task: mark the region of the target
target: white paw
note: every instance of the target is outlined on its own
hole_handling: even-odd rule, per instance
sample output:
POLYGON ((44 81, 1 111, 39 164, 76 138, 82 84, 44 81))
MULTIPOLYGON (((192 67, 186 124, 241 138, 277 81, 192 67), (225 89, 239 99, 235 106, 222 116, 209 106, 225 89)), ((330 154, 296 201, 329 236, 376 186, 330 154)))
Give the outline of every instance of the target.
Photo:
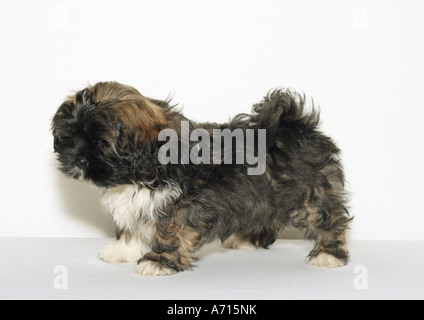
POLYGON ((319 253, 318 255, 313 257, 308 257, 305 262, 311 266, 323 268, 334 268, 343 266, 346 264, 341 260, 337 259, 335 256, 325 253, 319 253))
POLYGON ((140 275, 145 276, 158 276, 171 275, 176 273, 176 271, 175 270, 159 266, 158 264, 152 261, 141 261, 136 267, 135 272, 140 275))
POLYGON ((98 258, 106 262, 113 263, 135 263, 142 257, 142 253, 140 245, 136 244, 132 241, 128 244, 122 240, 118 240, 108 244, 101 249, 98 254, 98 258))
POLYGON ((254 250, 258 248, 249 241, 238 239, 235 235, 232 235, 226 239, 223 243, 223 246, 226 248, 232 249, 249 250, 254 250))

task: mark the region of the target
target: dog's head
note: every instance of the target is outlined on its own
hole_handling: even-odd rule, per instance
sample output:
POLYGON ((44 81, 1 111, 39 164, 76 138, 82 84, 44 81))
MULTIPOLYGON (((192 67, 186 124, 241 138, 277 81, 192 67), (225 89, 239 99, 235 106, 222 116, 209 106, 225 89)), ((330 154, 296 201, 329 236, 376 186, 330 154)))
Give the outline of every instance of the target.
MULTIPOLYGON (((135 169, 147 154, 152 142, 156 140, 160 130, 165 127, 165 116, 164 109, 143 96, 134 88, 114 82, 101 82, 83 89, 67 99, 59 108, 53 118, 52 125, 52 131, 54 138, 54 149, 58 156, 61 171, 72 178, 90 180, 100 187, 107 187, 132 183, 134 179, 135 169)), ((144 176, 149 179, 149 163, 144 166, 144 176)))

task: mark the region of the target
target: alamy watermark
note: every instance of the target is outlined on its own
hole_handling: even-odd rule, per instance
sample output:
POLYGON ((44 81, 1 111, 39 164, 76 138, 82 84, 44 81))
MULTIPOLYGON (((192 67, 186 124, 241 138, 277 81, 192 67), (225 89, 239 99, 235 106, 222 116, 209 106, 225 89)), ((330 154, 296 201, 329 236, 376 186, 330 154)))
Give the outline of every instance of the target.
POLYGON ((158 138, 159 141, 168 141, 159 148, 158 158, 161 164, 187 164, 191 163, 196 165, 203 164, 232 164, 234 159, 236 164, 247 164, 251 166, 247 170, 247 175, 260 175, 264 173, 266 168, 266 129, 247 129, 243 130, 239 128, 233 130, 227 129, 212 129, 212 138, 206 129, 200 128, 195 129, 190 132, 189 121, 182 121, 181 125, 180 140, 177 131, 168 128, 160 131, 158 138), (233 150, 233 139, 235 139, 235 150, 233 150))
POLYGON ((355 7, 354 12, 354 18, 353 22, 355 30, 367 30, 369 27, 369 18, 368 7, 363 5, 355 7))
POLYGON ((57 290, 64 290, 68 289, 68 269, 66 266, 62 265, 57 265, 54 267, 53 274, 57 274, 54 278, 53 283, 53 287, 57 290))
POLYGON ((353 285, 356 290, 364 290, 368 289, 368 270, 366 266, 362 265, 356 265, 353 272, 358 275, 354 278, 353 285))
POLYGON ((63 5, 58 5, 54 7, 53 14, 53 25, 56 30, 68 30, 69 28, 69 11, 67 6, 63 5))

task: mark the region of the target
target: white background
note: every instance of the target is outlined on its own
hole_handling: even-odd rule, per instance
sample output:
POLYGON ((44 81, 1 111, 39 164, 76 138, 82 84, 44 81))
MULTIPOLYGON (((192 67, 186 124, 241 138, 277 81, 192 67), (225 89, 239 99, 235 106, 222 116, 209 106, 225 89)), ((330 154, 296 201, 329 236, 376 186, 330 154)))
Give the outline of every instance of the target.
POLYGON ((71 237, 96 237, 113 235, 111 217, 103 213, 98 203, 98 194, 87 185, 63 178, 55 168, 50 122, 53 114, 66 96, 90 83, 113 80, 134 86, 144 95, 162 99, 171 93, 184 109, 185 115, 199 121, 225 121, 239 112, 246 112, 273 87, 291 87, 312 97, 321 110, 323 131, 332 136, 342 149, 349 190, 352 194, 351 211, 355 217, 350 235, 354 239, 411 239, 424 240, 423 163, 424 38, 423 1, 392 1, 233 1, 4 1, 0 2, 0 71, 1 149, 0 236, 71 237))

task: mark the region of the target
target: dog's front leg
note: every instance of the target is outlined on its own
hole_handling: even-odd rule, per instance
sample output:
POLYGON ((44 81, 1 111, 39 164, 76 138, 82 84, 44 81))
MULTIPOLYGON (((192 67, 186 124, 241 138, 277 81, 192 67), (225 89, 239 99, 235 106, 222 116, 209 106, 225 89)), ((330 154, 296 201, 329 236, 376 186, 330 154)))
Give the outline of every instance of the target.
POLYGON ((171 275, 181 271, 189 269, 193 260, 192 254, 200 247, 202 243, 200 233, 189 227, 175 222, 157 223, 152 240, 152 249, 139 260, 136 269, 136 273, 145 276, 171 275))
POLYGON ((103 247, 99 252, 98 257, 102 260, 106 262, 113 263, 133 263, 138 261, 145 253, 149 251, 149 247, 142 238, 135 234, 127 230, 117 230, 117 239, 103 247))

